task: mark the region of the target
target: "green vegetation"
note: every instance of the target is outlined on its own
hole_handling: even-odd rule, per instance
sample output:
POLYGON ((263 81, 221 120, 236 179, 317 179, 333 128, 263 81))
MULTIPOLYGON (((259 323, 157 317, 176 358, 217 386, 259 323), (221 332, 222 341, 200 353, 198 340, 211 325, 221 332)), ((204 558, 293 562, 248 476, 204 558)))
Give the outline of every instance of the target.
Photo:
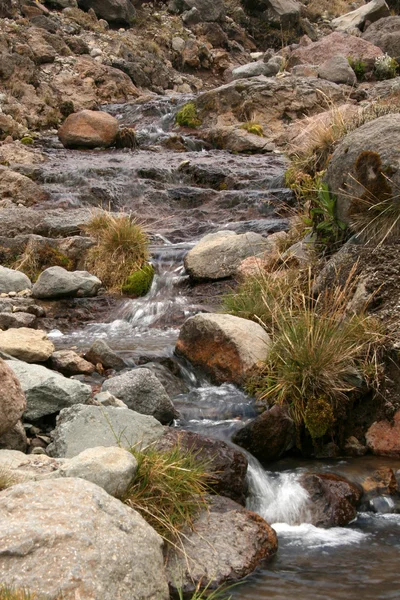
POLYGON ((94 216, 90 222, 84 226, 84 231, 94 239, 96 243, 88 252, 86 259, 86 268, 100 278, 103 284, 111 291, 121 293, 123 287, 131 275, 142 268, 146 264, 148 257, 148 238, 142 227, 129 215, 121 214, 116 215, 103 211, 94 216))
POLYGON ((145 264, 142 268, 128 276, 126 283, 122 286, 122 290, 123 294, 139 297, 147 294, 151 287, 154 275, 154 267, 150 264, 145 264))
POLYGON ((316 235, 317 248, 322 246, 323 251, 327 250, 330 252, 337 249, 345 241, 347 225, 336 218, 336 197, 330 193, 327 184, 318 181, 317 184, 316 194, 310 204, 308 221, 306 221, 310 228, 311 233, 316 235))
POLYGON ((200 510, 208 507, 205 497, 208 492, 208 482, 211 476, 207 471, 207 463, 200 460, 194 452, 182 449, 177 445, 170 449, 162 451, 149 447, 143 451, 135 449, 130 450, 138 461, 138 470, 135 480, 123 500, 127 504, 139 512, 143 517, 164 539, 174 544, 179 538, 180 532, 184 526, 190 526, 200 510))
POLYGON ((33 239, 27 245, 24 251, 12 265, 13 269, 18 270, 25 273, 34 283, 41 273, 46 269, 53 266, 60 266, 69 271, 74 270, 75 266, 74 261, 57 249, 47 244, 36 243, 33 239))
POLYGON ((22 137, 20 141, 22 144, 27 145, 32 145, 34 142, 33 138, 31 136, 25 135, 27 136, 22 137))
POLYGON ((200 126, 202 122, 198 117, 196 106, 194 102, 190 102, 186 104, 177 112, 175 120, 176 124, 181 126, 185 126, 191 128, 196 128, 200 126))
POLYGON ((263 132, 263 127, 259 124, 254 122, 248 121, 250 122, 243 123, 240 127, 240 128, 245 130, 250 133, 256 135, 260 137, 263 137, 264 133, 263 132))
POLYGON ((391 79, 396 77, 399 69, 399 65, 396 59, 391 57, 386 53, 382 56, 378 56, 375 60, 374 69, 374 74, 377 80, 382 80, 391 79))
POLYGON ((238 583, 228 586, 219 586, 214 590, 210 590, 210 586, 213 584, 211 580, 206 586, 202 588, 202 582, 200 581, 196 589, 190 597, 189 599, 180 588, 177 591, 179 600, 185 600, 188 598, 188 600, 231 600, 232 596, 227 594, 233 587, 237 587, 238 583))
POLYGON ((357 81, 361 82, 364 81, 366 72, 368 66, 366 62, 365 62, 361 59, 356 59, 352 57, 348 57, 348 60, 349 64, 353 70, 356 75, 357 79, 357 81))

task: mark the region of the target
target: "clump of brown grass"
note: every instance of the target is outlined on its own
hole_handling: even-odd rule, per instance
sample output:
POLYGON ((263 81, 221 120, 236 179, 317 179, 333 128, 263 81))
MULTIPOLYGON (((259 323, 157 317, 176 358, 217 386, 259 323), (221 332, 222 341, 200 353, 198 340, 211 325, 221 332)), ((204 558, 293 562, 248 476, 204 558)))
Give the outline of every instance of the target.
POLYGON ((14 475, 11 470, 1 467, 0 470, 0 491, 2 491, 14 485, 20 481, 14 476, 14 475))
POLYGON ((74 261, 57 249, 47 244, 37 243, 33 240, 28 242, 24 251, 13 264, 11 268, 18 270, 24 273, 34 282, 43 270, 53 266, 59 266, 69 270, 73 270, 75 265, 74 261))
POLYGON ((6 585, 0 585, 0 600, 38 600, 37 595, 25 589, 20 588, 16 588, 10 587, 6 585))
POLYGON ((143 267, 148 258, 148 237, 142 226, 135 221, 130 215, 124 214, 115 215, 104 211, 93 216, 92 220, 84 226, 84 231, 97 242, 88 252, 86 260, 86 268, 100 278, 103 284, 111 291, 120 292, 130 275, 143 267))
POLYGON ((307 15, 310 19, 315 20, 319 19, 324 16, 337 17, 347 13, 351 10, 350 3, 345 0, 311 0, 307 5, 306 11, 307 15))

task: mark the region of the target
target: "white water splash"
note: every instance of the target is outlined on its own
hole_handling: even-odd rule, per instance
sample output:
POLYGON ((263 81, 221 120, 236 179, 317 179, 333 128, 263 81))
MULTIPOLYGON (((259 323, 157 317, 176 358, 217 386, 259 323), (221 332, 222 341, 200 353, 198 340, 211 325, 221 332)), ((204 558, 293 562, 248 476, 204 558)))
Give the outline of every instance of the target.
POLYGON ((274 523, 273 526, 279 536, 284 536, 286 545, 303 547, 305 546, 310 549, 330 548, 347 545, 358 544, 366 538, 368 534, 355 529, 336 527, 328 529, 323 529, 307 523, 303 523, 295 526, 284 523, 274 523))

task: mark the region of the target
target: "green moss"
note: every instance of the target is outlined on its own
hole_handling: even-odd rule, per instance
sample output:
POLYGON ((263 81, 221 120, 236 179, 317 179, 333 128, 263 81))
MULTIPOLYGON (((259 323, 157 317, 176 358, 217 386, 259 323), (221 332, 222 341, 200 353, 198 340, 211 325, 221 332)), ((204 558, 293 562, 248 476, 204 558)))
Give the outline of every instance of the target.
POLYGON ((124 294, 138 297, 146 295, 150 289, 153 280, 154 274, 154 269, 151 264, 147 264, 139 270, 131 274, 127 279, 125 283, 122 287, 122 291, 124 294))
POLYGON ((334 421, 334 416, 331 404, 322 398, 309 400, 304 414, 304 423, 312 438, 315 439, 323 437, 332 425, 334 421))
POLYGON ((349 64, 355 73, 358 81, 364 81, 367 68, 368 64, 360 59, 356 59, 350 56, 348 59, 349 64))
POLYGON ((240 128, 245 130, 250 133, 256 135, 260 137, 263 137, 264 133, 263 132, 263 128, 260 124, 252 122, 247 122, 242 124, 240 128))
POLYGON ((181 126, 185 126, 191 128, 196 128, 200 126, 202 122, 198 117, 196 106, 194 102, 190 102, 186 104, 177 112, 175 120, 176 124, 181 126))
POLYGON ((23 144, 28 145, 32 145, 34 142, 33 138, 29 136, 25 136, 19 141, 23 144))

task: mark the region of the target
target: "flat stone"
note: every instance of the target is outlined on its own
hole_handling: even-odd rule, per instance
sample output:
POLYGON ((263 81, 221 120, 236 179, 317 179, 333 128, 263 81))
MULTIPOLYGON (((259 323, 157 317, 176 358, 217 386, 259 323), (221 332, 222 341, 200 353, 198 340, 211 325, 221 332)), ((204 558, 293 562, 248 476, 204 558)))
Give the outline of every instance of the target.
POLYGON ((46 332, 41 330, 35 330, 24 327, 15 329, 13 328, 6 331, 0 331, 0 350, 20 360, 28 362, 42 362, 48 359, 54 351, 54 345, 48 340, 46 332))

